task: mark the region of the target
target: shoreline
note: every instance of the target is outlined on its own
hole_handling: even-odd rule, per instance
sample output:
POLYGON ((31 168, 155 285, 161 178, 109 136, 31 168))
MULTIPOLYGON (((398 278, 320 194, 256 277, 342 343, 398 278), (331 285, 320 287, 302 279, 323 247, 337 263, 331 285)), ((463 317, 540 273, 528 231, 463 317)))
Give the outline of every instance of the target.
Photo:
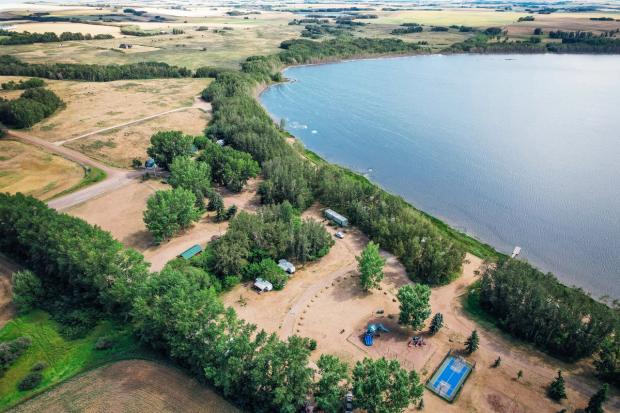
MULTIPOLYGON (((303 140, 292 132, 285 131, 302 144, 306 153, 311 153, 313 157, 317 158, 322 162, 336 166, 365 179, 382 191, 399 198, 412 208, 425 216, 436 225, 443 228, 452 233, 458 234, 470 239, 491 251, 495 257, 506 257, 510 256, 510 251, 505 252, 499 249, 492 243, 482 238, 475 233, 470 233, 466 230, 459 229, 458 223, 452 222, 449 218, 443 217, 439 214, 430 213, 417 207, 414 202, 406 199, 401 194, 390 191, 381 184, 370 179, 363 174, 343 164, 326 160, 323 155, 317 153, 305 147, 303 140)), ((398 59, 421 56, 435 56, 448 57, 454 55, 472 55, 487 56, 491 55, 516 57, 523 56, 531 56, 531 53, 496 53, 492 54, 478 53, 456 53, 452 54, 434 53, 427 54, 410 54, 366 57, 339 59, 330 59, 325 61, 294 65, 286 65, 278 70, 284 77, 285 71, 291 68, 345 63, 364 60, 398 59)), ((562 276, 563 272, 559 272, 540 262, 543 258, 532 261, 526 258, 520 259, 528 263, 538 270, 545 273, 550 272, 555 276, 558 282, 567 288, 574 288, 579 289, 596 301, 609 305, 610 297, 606 294, 598 296, 585 283, 579 285, 561 280, 558 275, 562 276)), ((264 106, 261 100, 262 95, 270 88, 285 83, 290 83, 296 81, 287 78, 280 82, 260 83, 253 91, 253 96, 276 125, 279 120, 264 106)), ((473 251, 467 250, 480 258, 487 259, 473 251)), ((564 277, 575 279, 575 276, 564 274, 564 277)), ((558 53, 543 53, 547 55, 563 55, 558 53)), ((589 56, 599 56, 600 54, 593 53, 589 56)), ((302 153, 303 157, 309 158, 302 153)))

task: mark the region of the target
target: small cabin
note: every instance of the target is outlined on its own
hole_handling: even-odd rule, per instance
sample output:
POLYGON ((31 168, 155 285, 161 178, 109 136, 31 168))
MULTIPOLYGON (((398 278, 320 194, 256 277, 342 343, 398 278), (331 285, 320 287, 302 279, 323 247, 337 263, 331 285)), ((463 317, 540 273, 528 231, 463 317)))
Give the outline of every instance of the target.
POLYGON ((284 259, 280 259, 278 263, 278 266, 283 270, 289 274, 293 274, 296 270, 294 265, 290 262, 284 259))
POLYGON ((334 211, 330 209, 326 209, 324 212, 325 217, 340 226, 344 227, 348 226, 348 219, 345 217, 334 211))
POLYGON ((181 253, 178 257, 188 260, 202 252, 202 248, 200 245, 196 244, 181 253))
POLYGON ((273 290, 273 286, 270 282, 265 280, 261 278, 256 278, 254 285, 253 283, 254 288, 258 290, 260 292, 271 291, 273 290))

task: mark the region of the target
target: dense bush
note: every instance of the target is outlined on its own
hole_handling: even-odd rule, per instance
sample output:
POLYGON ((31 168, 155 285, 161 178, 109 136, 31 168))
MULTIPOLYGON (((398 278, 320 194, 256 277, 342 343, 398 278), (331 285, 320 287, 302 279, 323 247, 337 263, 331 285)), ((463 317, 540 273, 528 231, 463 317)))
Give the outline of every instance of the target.
POLYGON ((525 262, 509 259, 486 270, 482 277, 480 291, 480 306, 496 317, 501 327, 512 334, 533 343, 554 355, 568 359, 577 359, 591 355, 612 331, 617 322, 616 316, 607 306, 594 300, 578 289, 567 287, 559 283, 552 274, 544 274, 525 262))
POLYGON ((156 191, 147 201, 147 208, 144 212, 144 221, 155 242, 159 243, 170 238, 180 231, 187 228, 200 218, 200 211, 196 206, 196 197, 193 192, 182 187, 178 187, 171 190, 164 190, 156 191))
POLYGON ((76 306, 85 305, 109 309, 126 309, 133 297, 132 288, 138 285, 140 280, 148 275, 148 268, 142 256, 132 249, 126 249, 108 233, 90 225, 80 219, 63 214, 59 214, 38 200, 20 194, 14 195, 0 194, 0 250, 21 262, 38 275, 44 290, 46 300, 58 300, 61 296, 76 306))
POLYGON ((35 308, 42 299, 44 295, 44 290, 40 279, 31 271, 26 270, 15 272, 12 277, 12 282, 13 302, 20 313, 25 313, 35 308))
POLYGON ((283 271, 273 259, 269 258, 265 258, 259 262, 253 263, 248 265, 242 269, 243 277, 244 280, 254 280, 260 277, 267 281, 271 282, 275 290, 281 290, 285 285, 288 280, 288 274, 283 271))
POLYGON ((237 150, 229 146, 223 146, 211 141, 203 143, 203 150, 198 159, 210 166, 212 178, 215 183, 225 186, 233 192, 240 192, 249 178, 256 177, 261 170, 258 164, 249 153, 237 150))
POLYGON ((64 80, 74 80, 93 81, 97 82, 130 79, 173 78, 190 77, 192 74, 191 70, 162 63, 152 62, 136 63, 120 65, 74 64, 61 63, 35 64, 25 63, 13 56, 4 55, 0 57, 0 75, 31 76, 42 78, 64 80))
POLYGON ((184 188, 192 192, 196 198, 196 204, 200 209, 204 209, 204 198, 209 193, 211 186, 211 170, 208 164, 204 162, 196 161, 187 156, 176 156, 170 166, 170 175, 167 182, 174 188, 179 187, 184 188))
POLYGON ((31 78, 27 80, 21 80, 17 82, 11 80, 11 81, 2 84, 2 89, 7 90, 22 90, 41 87, 45 86, 45 82, 41 79, 37 78, 31 78))
POLYGON ((30 127, 52 114, 63 105, 62 100, 52 91, 42 88, 34 88, 30 89, 26 89, 18 99, 8 101, 0 99, 0 122, 18 128, 25 128, 30 127))
POLYGON ((41 372, 37 371, 34 371, 29 373, 19 382, 18 387, 19 391, 24 391, 31 390, 39 386, 42 380, 43 376, 41 372))
POLYGON ((266 204, 277 203, 288 201, 294 206, 299 209, 304 210, 312 204, 314 197, 313 193, 316 177, 316 172, 312 165, 298 156, 289 156, 271 159, 263 164, 263 174, 265 181, 260 185, 259 192, 262 203, 266 204))
POLYGON ((194 149, 193 144, 194 140, 192 136, 186 135, 179 131, 161 131, 153 134, 150 140, 151 145, 147 150, 147 154, 155 161, 157 165, 163 168, 168 169, 175 158, 181 156, 187 156, 191 155, 194 149))
POLYGON ((115 37, 108 34, 100 34, 93 36, 89 33, 85 34, 79 33, 64 32, 59 36, 53 32, 37 33, 9 31, 0 29, 0 41, 0 45, 13 45, 39 43, 43 43, 58 42, 76 40, 89 40, 112 39, 115 37))
POLYGON ((11 341, 0 342, 0 377, 2 377, 10 365, 15 361, 30 347, 31 343, 31 339, 28 337, 20 337, 11 341))
POLYGON ((301 220, 298 213, 287 201, 282 204, 262 207, 257 214, 239 213, 230 223, 227 233, 214 243, 213 249, 214 263, 213 271, 221 276, 243 274, 243 270, 248 264, 259 262, 266 258, 276 261, 282 258, 303 262, 315 260, 325 255, 333 244, 332 238, 325 230, 322 225, 313 220, 301 220))

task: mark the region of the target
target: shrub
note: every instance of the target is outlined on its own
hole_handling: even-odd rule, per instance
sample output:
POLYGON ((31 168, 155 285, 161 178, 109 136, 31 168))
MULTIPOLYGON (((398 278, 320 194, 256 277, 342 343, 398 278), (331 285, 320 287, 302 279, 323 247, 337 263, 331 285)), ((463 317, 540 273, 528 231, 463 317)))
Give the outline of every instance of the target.
POLYGON ((13 289, 13 301, 21 313, 27 312, 33 309, 40 301, 44 294, 44 290, 40 279, 32 272, 28 270, 24 270, 15 272, 12 277, 13 289))
POLYGON ((47 363, 42 361, 38 361, 31 369, 31 371, 35 372, 39 372, 43 370, 48 367, 47 363))
POLYGON ((35 371, 36 372, 31 372, 27 375, 19 382, 18 387, 19 391, 26 391, 31 390, 37 387, 41 382, 43 377, 41 372, 35 371))
POLYGON ((0 343, 0 377, 2 377, 4 373, 12 363, 16 360, 30 347, 31 343, 31 339, 28 337, 19 337, 17 339, 0 343))
POLYGON ((107 337, 101 337, 96 341, 95 345, 95 349, 98 350, 106 350, 110 349, 114 346, 114 342, 111 338, 107 337))

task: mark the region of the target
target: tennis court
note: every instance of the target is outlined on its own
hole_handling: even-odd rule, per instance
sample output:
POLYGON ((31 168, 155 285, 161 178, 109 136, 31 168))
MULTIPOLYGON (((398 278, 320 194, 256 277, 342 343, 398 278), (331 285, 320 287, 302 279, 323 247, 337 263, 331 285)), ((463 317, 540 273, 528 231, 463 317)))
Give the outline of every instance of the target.
POLYGON ((472 365, 460 357, 448 355, 427 384, 427 387, 441 397, 448 401, 453 401, 462 385, 472 369, 472 365))

